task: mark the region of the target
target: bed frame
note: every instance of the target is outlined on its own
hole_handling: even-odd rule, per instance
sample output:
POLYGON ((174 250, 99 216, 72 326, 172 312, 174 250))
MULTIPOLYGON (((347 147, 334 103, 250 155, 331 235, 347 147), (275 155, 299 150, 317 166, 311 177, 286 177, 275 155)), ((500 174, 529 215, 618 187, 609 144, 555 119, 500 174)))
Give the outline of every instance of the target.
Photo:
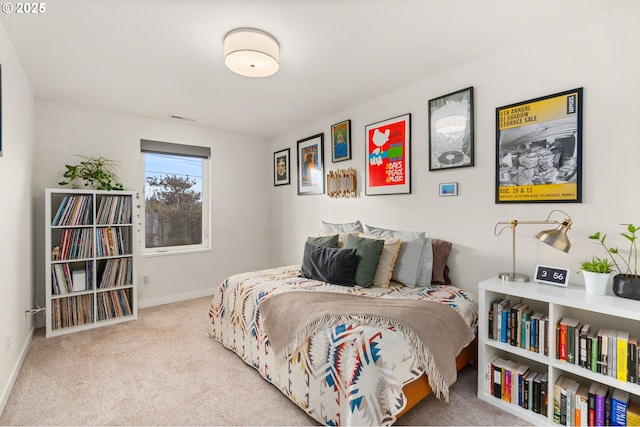
MULTIPOLYGON (((426 374, 423 374, 422 376, 415 380, 406 384, 403 388, 403 391, 407 400, 407 404, 405 407, 397 416, 398 419, 422 400, 432 393, 432 389, 429 385, 426 374)), ((473 363, 473 365, 477 367, 477 336, 468 346, 464 348, 456 358, 456 370, 459 371, 468 364, 473 363)))

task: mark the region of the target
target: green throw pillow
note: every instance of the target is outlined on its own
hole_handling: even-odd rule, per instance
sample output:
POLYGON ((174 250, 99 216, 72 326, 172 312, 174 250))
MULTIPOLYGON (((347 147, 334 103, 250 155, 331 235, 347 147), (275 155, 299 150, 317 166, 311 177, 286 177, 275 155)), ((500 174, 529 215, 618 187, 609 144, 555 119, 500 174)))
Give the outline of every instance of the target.
POLYGON ((356 248, 356 266, 355 283, 360 286, 365 287, 371 286, 377 268, 384 244, 384 240, 364 238, 355 236, 350 234, 347 237, 344 248, 356 248))
POLYGON ((316 237, 308 237, 306 241, 308 243, 315 246, 319 246, 332 248, 336 248, 338 244, 339 234, 331 234, 331 235, 316 237))

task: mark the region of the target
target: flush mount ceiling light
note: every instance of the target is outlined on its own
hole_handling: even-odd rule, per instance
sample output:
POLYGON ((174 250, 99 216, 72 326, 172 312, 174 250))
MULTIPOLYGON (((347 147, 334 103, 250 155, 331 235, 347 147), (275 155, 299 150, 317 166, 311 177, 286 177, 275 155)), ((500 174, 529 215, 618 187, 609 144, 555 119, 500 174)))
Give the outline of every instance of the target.
POLYGON ((226 34, 224 40, 224 51, 225 65, 231 70, 241 75, 251 77, 264 77, 269 76, 277 72, 279 68, 279 45, 276 39, 268 33, 257 29, 249 28, 240 28, 231 31, 226 34))

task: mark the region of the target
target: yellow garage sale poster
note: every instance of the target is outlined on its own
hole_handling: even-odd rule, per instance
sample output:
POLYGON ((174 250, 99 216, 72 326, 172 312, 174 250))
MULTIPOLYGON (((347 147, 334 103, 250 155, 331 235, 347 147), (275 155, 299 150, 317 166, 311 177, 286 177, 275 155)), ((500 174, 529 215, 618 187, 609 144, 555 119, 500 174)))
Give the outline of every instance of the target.
POLYGON ((581 202, 582 116, 582 88, 572 90, 496 109, 496 203, 513 202, 581 202))

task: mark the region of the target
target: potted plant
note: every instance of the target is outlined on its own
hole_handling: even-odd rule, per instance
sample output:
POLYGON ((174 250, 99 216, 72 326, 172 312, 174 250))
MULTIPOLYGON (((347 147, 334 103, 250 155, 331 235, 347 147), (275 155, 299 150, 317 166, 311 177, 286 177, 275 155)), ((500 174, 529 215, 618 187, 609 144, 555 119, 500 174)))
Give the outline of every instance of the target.
POLYGON ((62 176, 66 179, 58 183, 61 185, 70 185, 74 188, 80 188, 87 187, 98 190, 124 190, 123 185, 119 182, 114 169, 117 164, 117 162, 105 158, 101 156, 97 157, 79 156, 85 159, 76 165, 64 165, 67 169, 62 176))
POLYGON ((640 300, 640 277, 638 274, 638 261, 637 234, 640 230, 640 226, 635 226, 632 224, 620 224, 626 227, 624 232, 619 234, 629 242, 629 250, 626 258, 617 247, 608 247, 605 242, 606 238, 606 234, 601 235, 599 231, 588 237, 593 240, 597 240, 602 247, 606 250, 613 264, 614 268, 618 273, 613 277, 613 291, 618 296, 631 299, 640 300))
POLYGON ((589 293, 599 295, 605 295, 607 283, 611 273, 613 272, 612 264, 609 263, 608 259, 602 259, 594 256, 591 260, 581 261, 578 273, 582 272, 584 277, 586 292, 589 293))

